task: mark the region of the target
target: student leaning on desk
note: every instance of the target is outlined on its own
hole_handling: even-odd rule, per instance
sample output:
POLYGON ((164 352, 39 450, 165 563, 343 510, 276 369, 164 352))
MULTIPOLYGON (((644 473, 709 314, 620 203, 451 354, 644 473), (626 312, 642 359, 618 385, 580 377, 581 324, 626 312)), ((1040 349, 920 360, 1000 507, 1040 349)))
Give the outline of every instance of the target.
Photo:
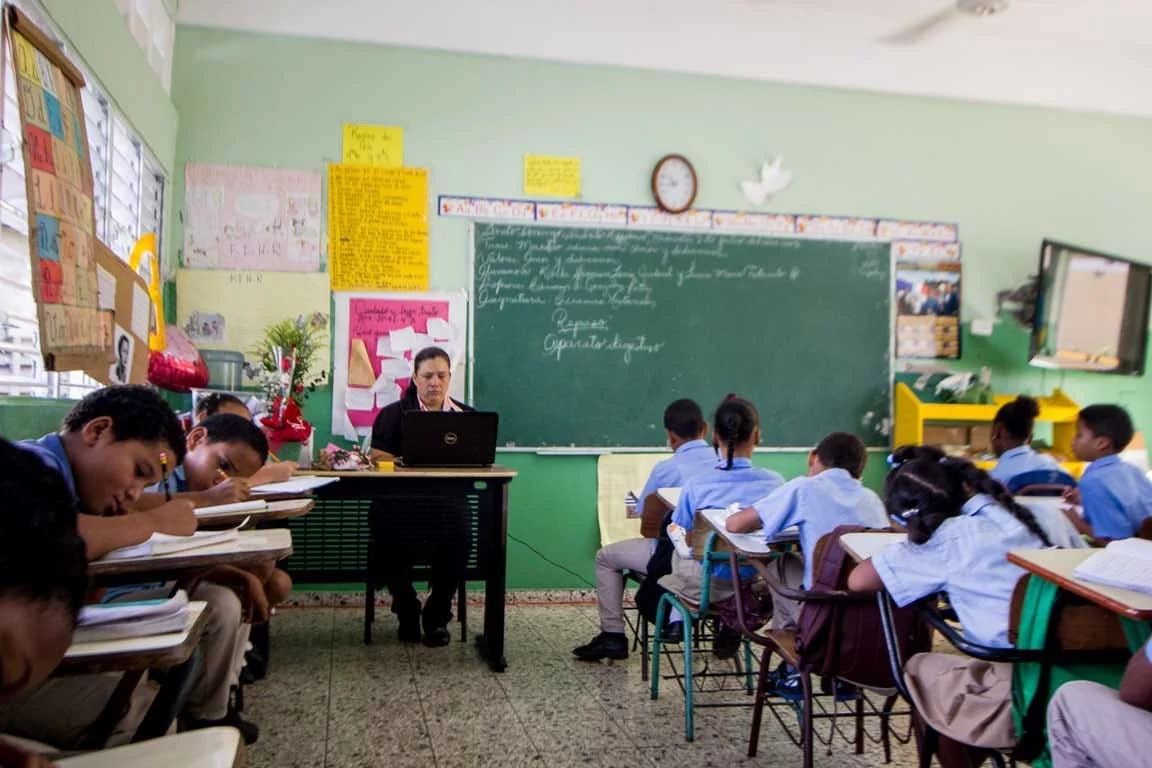
MULTIPOLYGON (((156 533, 188 536, 198 528, 192 503, 179 499, 142 512, 135 507, 145 486, 165 480, 166 468, 177 468, 186 454, 185 441, 180 420, 160 395, 147 387, 130 385, 102 388, 83 398, 66 417, 61 432, 18 444, 61 476, 79 505, 78 529, 85 542, 88 560, 98 559, 115 549, 140 544, 156 533)), ((120 680, 118 675, 84 675, 50 680, 17 700, 0 706, 0 730, 65 748, 81 744, 120 680)), ((205 665, 190 691, 183 716, 194 728, 223 723, 240 727, 246 738, 255 739, 252 726, 241 721, 229 705, 228 686, 241 619, 241 603, 229 589, 203 583, 196 596, 209 602, 207 621, 201 644, 205 665)), ((121 721, 108 744, 124 741, 134 729, 146 708, 151 694, 145 685, 137 689, 129 712, 121 721)))
MULTIPOLYGON (((431 647, 445 646, 451 641, 447 626, 452 618, 452 601, 462 576, 460 569, 461 554, 457 542, 446 544, 435 551, 430 576, 431 592, 423 608, 412 585, 411 552, 384 529, 389 517, 396 514, 397 510, 379 510, 375 501, 370 517, 378 571, 373 577, 383 582, 392 596, 392 611, 399 619, 399 637, 402 642, 420 642, 422 627, 424 644, 431 647)), ((403 457, 402 428, 404 414, 409 411, 472 411, 471 407, 450 398, 451 362, 448 353, 439 347, 428 347, 415 354, 412 377, 403 397, 380 411, 373 425, 371 439, 372 461, 394 461, 403 457)))
MULTIPOLYGON (((70 643, 77 615, 85 596, 88 581, 84 545, 76 528, 76 507, 63 478, 35 456, 0 438, 0 497, 5 503, 0 516, 0 706, 40 685, 60 662, 70 643)), ((10 744, 0 734, 0 768, 48 766, 46 762, 10 744)))

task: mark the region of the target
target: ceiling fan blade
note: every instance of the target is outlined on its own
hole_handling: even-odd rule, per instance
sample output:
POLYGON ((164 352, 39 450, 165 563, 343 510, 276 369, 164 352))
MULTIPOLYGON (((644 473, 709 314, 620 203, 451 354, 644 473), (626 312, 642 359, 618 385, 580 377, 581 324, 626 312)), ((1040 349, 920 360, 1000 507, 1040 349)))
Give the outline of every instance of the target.
POLYGON ((888 45, 905 46, 913 45, 940 31, 949 24, 961 16, 962 12, 953 5, 949 6, 922 18, 881 38, 880 41, 888 45))

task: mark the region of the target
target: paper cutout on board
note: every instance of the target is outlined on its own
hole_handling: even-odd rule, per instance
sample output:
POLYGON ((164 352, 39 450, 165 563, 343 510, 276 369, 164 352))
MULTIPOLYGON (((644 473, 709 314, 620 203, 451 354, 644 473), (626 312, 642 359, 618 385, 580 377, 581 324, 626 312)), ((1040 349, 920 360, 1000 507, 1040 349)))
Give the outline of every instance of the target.
POLYGON ((142 338, 148 337, 150 329, 150 318, 152 311, 152 306, 150 298, 146 290, 142 289, 139 285, 135 285, 133 292, 131 327, 133 334, 142 338))
POLYGON ((428 333, 431 338, 438 341, 445 340, 451 340, 455 338, 455 333, 451 325, 446 321, 440 318, 430 318, 428 322, 428 333))
POLYGON ((345 402, 347 410, 352 411, 369 411, 373 410, 375 399, 375 393, 371 389, 367 389, 356 387, 348 387, 345 392, 345 402))
POLYGON ((581 162, 579 157, 559 157, 527 154, 524 158, 524 194, 534 196, 561 197, 578 197, 581 189, 581 162))
POLYGON ((375 376, 365 343, 362 339, 356 338, 351 340, 348 371, 348 387, 372 387, 375 382, 375 376))
POLYGON ((412 363, 406 359, 388 358, 382 358, 380 361, 380 378, 386 377, 390 380, 400 379, 410 377, 412 370, 412 363))
POLYGON ((382 409, 393 403, 398 402, 402 396, 402 391, 393 385, 384 391, 376 393, 376 409, 382 409))
POLYGON ((381 167, 333 164, 329 166, 329 266, 332 290, 379 289, 410 291, 427 290, 429 279, 428 177, 426 169, 381 167))
POLYGON ((97 271, 98 293, 98 307, 102 310, 115 310, 116 286, 116 281, 114 275, 110 272, 102 267, 98 266, 97 271))
POLYGON ((357 441, 357 433, 356 428, 353 424, 349 413, 345 410, 341 415, 340 422, 341 428, 340 433, 346 440, 357 441))
POLYGON ((342 163, 394 167, 403 165, 403 127, 356 124, 344 124, 342 143, 342 163))
POLYGON ((432 337, 427 334, 415 333, 413 335, 411 349, 414 353, 418 353, 422 350, 430 346, 433 346, 432 337))
POLYGON ((403 351, 395 351, 392 347, 390 338, 387 336, 383 336, 377 339, 376 353, 377 357, 394 357, 403 355, 403 351))
POLYGON ((389 336, 389 344, 394 353, 401 354, 409 351, 413 349, 415 340, 415 330, 410 326, 403 328, 390 331, 389 336))
POLYGON ((259 270, 287 272, 315 272, 321 269, 320 236, 322 228, 322 175, 316 171, 218 165, 188 164, 186 174, 183 265, 188 268, 259 270))
MULTIPOLYGON (((263 338, 266 327, 278 322, 303 316, 310 322, 326 325, 330 307, 330 296, 327 273, 271 272, 180 269, 176 272, 177 319, 182 326, 196 313, 221 316, 227 320, 224 336, 220 341, 196 340, 200 349, 229 349, 243 353, 249 362, 258 363, 253 351, 263 338)), ((327 352, 319 367, 328 368, 327 352)))

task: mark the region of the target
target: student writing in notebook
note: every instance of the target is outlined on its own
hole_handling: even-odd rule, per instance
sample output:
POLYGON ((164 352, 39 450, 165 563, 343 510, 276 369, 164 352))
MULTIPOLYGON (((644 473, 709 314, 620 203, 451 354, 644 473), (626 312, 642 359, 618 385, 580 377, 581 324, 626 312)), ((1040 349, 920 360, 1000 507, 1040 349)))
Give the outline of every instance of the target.
MULTIPOLYGON (((995 648, 1012 647, 1008 637, 1010 607, 1013 590, 1024 571, 1006 560, 1009 550, 1046 548, 1052 544, 1029 510, 1017 504, 1001 485, 967 460, 947 458, 937 449, 905 446, 893 454, 894 467, 886 481, 885 500, 888 513, 907 522, 908 540, 891 546, 852 570, 847 587, 854 591, 887 590, 896 604, 903 607, 924 597, 947 591, 968 640, 995 648)), ((1008 748, 1016 743, 1010 703, 1012 666, 944 653, 923 653, 910 658, 903 669, 917 711, 939 732, 962 743, 985 748, 1008 748)))
MULTIPOLYGON (((765 497, 785 482, 777 472, 752 466, 751 457, 761 438, 759 416, 753 403, 731 395, 716 410, 713 421, 713 440, 718 449, 720 460, 715 469, 694 475, 684 486, 672 518, 673 523, 691 534, 697 510, 713 508, 722 509, 734 503, 745 506, 765 497)), ((658 579, 660 586, 692 602, 699 602, 702 595, 704 569, 699 561, 673 556, 671 573, 658 579)), ((719 602, 734 594, 731 571, 728 565, 718 565, 712 571, 710 589, 712 602, 719 602)), ((720 656, 738 649, 739 634, 725 628, 718 636, 715 649, 720 656)), ((677 611, 671 618, 665 635, 669 642, 675 642, 683 633, 682 618, 677 611)))
MULTIPOLYGON (((200 398, 197 403, 193 422, 186 425, 186 430, 190 432, 207 419, 218 414, 228 414, 242 417, 252 422, 253 415, 243 401, 234 395, 223 392, 213 392, 200 398)), ((274 463, 267 463, 247 479, 251 487, 287 481, 299 467, 294 461, 276 461, 269 452, 269 457, 274 463)))
POLYGON ((1021 394, 1013 401, 1001 406, 994 419, 990 438, 992 450, 999 459, 998 463, 989 473, 992 478, 1008 486, 1014 477, 1038 470, 1062 471, 1059 462, 1050 455, 1036 452, 1031 445, 1035 421, 1041 412, 1036 399, 1021 394))
MULTIPOLYGON (((198 527, 191 502, 178 499, 143 511, 135 508, 145 487, 162 480, 166 469, 180 465, 186 452, 183 429, 176 414, 157 392, 145 386, 125 385, 99 389, 78 402, 64 420, 62 431, 17 446, 34 455, 61 476, 79 506, 78 529, 85 542, 88 560, 96 559, 115 549, 143 543, 154 533, 190 536, 198 527)), ((51 680, 11 705, 0 705, 0 730, 66 748, 82 744, 112 693, 119 678, 100 675, 85 675, 51 680)), ((242 608, 238 597, 226 587, 203 582, 192 595, 194 599, 207 601, 206 626, 201 643, 203 671, 194 683, 183 714, 189 727, 202 727, 212 724, 234 724, 250 742, 259 731, 229 707, 229 679, 240 635, 242 608)), ((146 686, 139 687, 128 713, 122 718, 109 744, 121 742, 134 731, 152 696, 146 686)))
MULTIPOLYGON (((574 655, 581 660, 627 659, 628 653, 623 604, 625 573, 630 571, 643 575, 656 546, 657 538, 635 538, 609 544, 598 551, 595 559, 596 569, 597 599, 600 621, 600 632, 592 641, 573 650, 574 655)), ((637 506, 645 515, 660 514, 664 506, 657 496, 659 488, 681 488, 691 477, 715 468, 717 460, 715 449, 706 441, 708 426, 699 405, 694 400, 682 399, 671 403, 665 410, 663 420, 668 445, 674 451, 672 456, 659 462, 652 470, 639 497, 637 506)))
MULTIPOLYGON (((42 683, 60 662, 70 643, 78 612, 85 598, 88 581, 84 544, 78 533, 76 504, 61 475, 31 454, 0 438, 0 496, 6 506, 0 517, 0 703, 33 690, 42 683)), ((0 766, 26 766, 47 765, 4 741, 0 735, 0 766)))
POLYGON ((1082 476, 1079 486, 1064 497, 1071 503, 1083 505, 1083 519, 1073 510, 1067 510, 1068 518, 1080 533, 1091 536, 1100 541, 1133 537, 1144 519, 1152 515, 1152 484, 1138 468, 1124 462, 1119 455, 1134 438, 1134 426, 1128 413, 1118 405, 1087 406, 1080 412, 1072 447, 1077 459, 1091 463, 1082 476))

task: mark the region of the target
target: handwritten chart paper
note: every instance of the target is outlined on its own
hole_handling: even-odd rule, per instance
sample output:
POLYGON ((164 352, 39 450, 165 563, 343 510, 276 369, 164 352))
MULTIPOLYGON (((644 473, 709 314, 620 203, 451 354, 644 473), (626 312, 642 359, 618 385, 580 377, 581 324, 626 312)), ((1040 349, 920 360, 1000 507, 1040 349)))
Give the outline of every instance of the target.
POLYGON ((112 313, 100 310, 94 231, 92 180, 79 88, 83 82, 78 73, 72 78, 54 60, 59 53, 47 57, 33 41, 43 36, 20 17, 11 32, 24 150, 28 203, 30 252, 34 293, 37 303, 41 336, 41 350, 46 357, 62 354, 84 355, 108 352, 110 346, 112 313))
POLYGON ((329 266, 332 291, 381 289, 405 291, 427 290, 429 281, 428 181, 426 169, 382 167, 334 164, 329 166, 329 266))
POLYGON ((321 172, 253 167, 189 164, 186 168, 184 267, 201 269, 240 269, 294 272, 315 272, 321 269, 320 238, 322 223, 321 172))
POLYGON ((554 197, 578 197, 581 189, 581 172, 580 157, 559 157, 527 154, 524 159, 524 194, 554 197))
POLYGON ((426 346, 436 345, 448 352, 452 365, 451 396, 463 400, 465 380, 466 303, 463 292, 418 294, 357 292, 334 294, 333 407, 333 431, 339 433, 343 423, 349 439, 368 433, 376 416, 382 408, 399 399, 409 382, 413 357, 426 346))
POLYGON ((394 126, 343 124, 342 162, 347 164, 370 165, 388 167, 398 167, 403 165, 403 128, 394 126))

